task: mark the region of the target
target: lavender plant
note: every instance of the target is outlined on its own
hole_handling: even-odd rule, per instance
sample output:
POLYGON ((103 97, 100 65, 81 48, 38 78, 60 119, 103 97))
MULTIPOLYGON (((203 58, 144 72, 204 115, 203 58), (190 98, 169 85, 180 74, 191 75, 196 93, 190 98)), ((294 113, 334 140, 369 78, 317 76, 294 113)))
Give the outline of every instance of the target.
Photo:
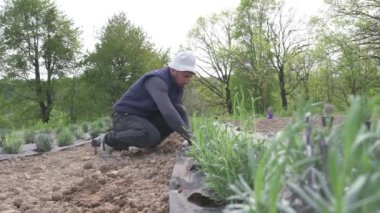
POLYGON ((277 136, 260 162, 256 173, 251 180, 242 178, 230 188, 236 193, 229 199, 236 202, 228 206, 225 212, 336 212, 340 213, 357 212, 378 212, 380 208, 380 168, 377 164, 379 159, 380 137, 378 128, 366 129, 365 122, 370 111, 373 118, 378 118, 378 105, 371 106, 359 98, 352 98, 351 106, 344 119, 341 123, 334 126, 321 129, 317 128, 306 115, 310 118, 310 104, 299 109, 294 121, 277 136))
POLYGON ((4 136, 3 145, 2 143, 4 152, 11 154, 18 154, 21 148, 24 143, 23 132, 17 131, 12 131, 4 136))
POLYGON ((244 104, 244 98, 239 98, 234 103, 234 115, 239 124, 239 131, 234 131, 235 127, 226 125, 220 121, 209 118, 201 118, 193 117, 192 124, 194 131, 194 140, 191 149, 187 154, 194 158, 206 175, 206 184, 208 188, 212 193, 213 199, 221 202, 225 202, 229 196, 233 195, 233 191, 227 186, 235 182, 241 176, 245 179, 252 179, 256 172, 260 160, 266 151, 267 145, 265 140, 257 137, 253 134, 247 133, 252 131, 255 115, 245 111, 244 104))
POLYGON ((43 133, 41 133, 36 136, 36 150, 40 152, 47 152, 51 150, 52 148, 52 143, 53 141, 49 134, 43 133))
POLYGON ((57 142, 58 146, 62 147, 63 146, 67 146, 73 144, 74 141, 74 137, 72 133, 66 128, 63 130, 57 135, 57 142))

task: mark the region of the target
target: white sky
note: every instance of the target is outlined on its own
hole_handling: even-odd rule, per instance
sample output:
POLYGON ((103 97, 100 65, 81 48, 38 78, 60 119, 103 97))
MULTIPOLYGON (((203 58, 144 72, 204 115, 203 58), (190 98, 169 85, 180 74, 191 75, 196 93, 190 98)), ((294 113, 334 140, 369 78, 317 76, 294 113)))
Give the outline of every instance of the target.
MULTIPOLYGON (((203 16, 207 16, 225 9, 235 9, 239 4, 240 0, 55 0, 58 8, 66 14, 82 32, 83 45, 85 50, 93 50, 94 46, 97 41, 97 36, 100 30, 106 23, 109 18, 122 11, 126 13, 128 19, 134 24, 141 27, 145 31, 157 48, 170 48, 172 53, 177 51, 180 45, 185 43, 187 34, 194 26, 198 17, 203 16)), ((321 8, 323 0, 286 0, 286 2, 291 4, 303 16, 317 13, 319 8, 321 8)))

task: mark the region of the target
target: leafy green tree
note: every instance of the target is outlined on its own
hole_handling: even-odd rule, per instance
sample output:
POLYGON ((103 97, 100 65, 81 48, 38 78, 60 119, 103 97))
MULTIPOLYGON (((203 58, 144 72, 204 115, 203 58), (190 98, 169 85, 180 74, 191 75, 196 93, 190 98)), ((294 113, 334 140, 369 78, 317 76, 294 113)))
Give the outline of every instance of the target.
POLYGON ((285 13, 283 2, 278 4, 273 16, 268 17, 267 26, 267 34, 265 37, 270 47, 269 50, 269 60, 272 67, 273 67, 277 74, 282 105, 282 109, 286 111, 288 108, 288 95, 293 92, 300 82, 301 82, 302 78, 297 78, 295 82, 289 81, 293 78, 285 78, 291 76, 291 71, 295 71, 297 75, 298 71, 289 69, 289 63, 300 54, 306 50, 309 45, 304 35, 300 35, 300 29, 294 25, 294 13, 290 10, 285 13))
POLYGON ((291 94, 290 92, 290 97, 292 97, 292 94, 301 94, 307 100, 312 100, 311 94, 311 90, 310 81, 313 76, 313 72, 317 63, 314 54, 313 50, 307 50, 295 56, 292 60, 290 60, 288 64, 289 74, 287 77, 290 82, 297 82, 297 84, 293 84, 293 90, 291 94))
POLYGON ((107 23, 102 30, 99 37, 100 41, 96 45, 95 50, 88 55, 85 60, 85 78, 90 87, 88 97, 92 97, 89 103, 96 112, 111 112, 111 108, 114 102, 118 100, 128 87, 139 77, 146 72, 162 67, 168 60, 168 51, 163 51, 155 50, 153 45, 148 39, 146 35, 141 28, 134 25, 129 21, 124 13, 120 13, 115 15, 109 19, 107 23))
POLYGON ((275 76, 275 72, 269 61, 269 51, 270 45, 266 36, 267 28, 267 22, 270 14, 274 13, 277 4, 275 0, 242 0, 237 10, 236 27, 236 31, 235 35, 239 44, 239 50, 237 57, 239 64, 239 70, 237 74, 239 75, 239 85, 249 92, 255 97, 260 97, 256 104, 257 111, 262 112, 266 110, 274 101, 273 90, 277 87, 274 80, 275 76))
POLYGON ((365 49, 369 52, 369 56, 376 59, 380 60, 380 0, 327 0, 326 2, 330 7, 330 16, 335 18, 335 20, 339 22, 341 28, 344 25, 348 32, 352 32, 351 36, 353 41, 360 46, 365 49))
POLYGON ((224 105, 230 115, 233 113, 233 106, 231 92, 231 76, 237 67, 237 64, 234 56, 236 52, 236 41, 233 40, 234 24, 234 13, 230 11, 224 11, 219 14, 215 14, 207 18, 201 17, 199 18, 195 27, 190 31, 189 36, 192 42, 193 48, 197 50, 197 52, 200 56, 198 59, 202 73, 197 77, 201 83, 205 85, 210 90, 219 98, 215 100, 222 100, 222 103, 217 103, 224 105))
POLYGON ((2 73, 5 76, 11 79, 24 79, 34 94, 28 94, 22 102, 29 101, 35 102, 39 108, 39 117, 44 122, 48 122, 49 118, 50 112, 54 104, 54 92, 55 80, 66 73, 71 66, 79 50, 78 29, 74 28, 72 21, 59 11, 56 5, 49 0, 5 0, 5 3, 0 14, 0 19, 1 39, 6 49, 5 58, 6 66, 2 73))
POLYGON ((317 26, 315 32, 318 41, 315 46, 315 55, 318 62, 316 69, 317 78, 319 82, 316 91, 320 94, 314 94, 320 97, 320 100, 334 103, 338 106, 348 107, 348 99, 349 95, 361 95, 369 98, 379 91, 379 86, 380 81, 379 72, 379 62, 377 58, 373 57, 373 51, 370 51, 352 39, 352 34, 342 26, 348 23, 342 23, 338 20, 334 23, 337 25, 330 25, 330 20, 320 19, 315 19, 313 24, 317 26))

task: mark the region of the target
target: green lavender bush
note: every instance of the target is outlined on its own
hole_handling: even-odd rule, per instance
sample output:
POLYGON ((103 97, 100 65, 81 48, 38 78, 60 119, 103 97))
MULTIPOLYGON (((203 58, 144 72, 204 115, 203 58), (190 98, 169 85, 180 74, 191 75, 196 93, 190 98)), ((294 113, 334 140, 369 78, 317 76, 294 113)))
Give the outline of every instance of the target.
POLYGON ((57 136, 57 145, 60 147, 65 146, 72 145, 74 141, 74 137, 71 131, 67 128, 66 128, 60 132, 57 136))
POLYGON ((88 133, 90 129, 90 126, 88 122, 83 122, 81 125, 82 129, 84 133, 88 133))
POLYGON ((52 148, 52 143, 53 141, 49 134, 43 133, 41 133, 36 136, 36 150, 40 152, 47 152, 51 150, 52 148))
POLYGON ((380 167, 378 166, 380 150, 380 133, 378 125, 379 105, 377 100, 365 101, 357 97, 351 99, 351 106, 345 116, 343 121, 332 126, 321 127, 312 122, 319 119, 320 114, 315 116, 313 120, 312 109, 321 105, 300 104, 292 122, 276 136, 259 162, 256 172, 250 179, 240 176, 239 180, 230 187, 236 193, 228 199, 231 203, 224 212, 335 212, 339 213, 370 212, 380 212, 380 167), (370 116, 371 124, 370 129, 365 123, 370 116))
POLYGON ((25 144, 28 144, 35 143, 36 132, 32 130, 27 130, 29 131, 25 131, 24 134, 24 138, 25 144))
POLYGON ((12 131, 4 136, 3 147, 4 152, 11 154, 18 154, 21 148, 23 144, 24 146, 24 139, 23 134, 25 133, 18 131, 12 131))
MULTIPOLYGON (((234 193, 228 186, 236 182, 240 176, 248 180, 252 179, 256 172, 258 164, 266 151, 267 147, 267 143, 264 138, 260 138, 247 132, 252 132, 255 116, 245 110, 244 105, 245 99, 240 97, 235 99, 234 104, 235 119, 240 125, 238 129, 236 126, 230 126, 226 123, 212 118, 200 118, 193 115, 192 124, 194 131, 194 140, 190 150, 187 154, 195 159, 201 169, 206 175, 205 183, 212 193, 214 200, 224 202, 234 193), (235 131, 239 129, 242 131, 235 131)), ((250 102, 254 103, 255 99, 250 102)))
POLYGON ((0 146, 3 146, 3 144, 5 140, 5 136, 11 132, 11 130, 7 129, 0 129, 0 146))

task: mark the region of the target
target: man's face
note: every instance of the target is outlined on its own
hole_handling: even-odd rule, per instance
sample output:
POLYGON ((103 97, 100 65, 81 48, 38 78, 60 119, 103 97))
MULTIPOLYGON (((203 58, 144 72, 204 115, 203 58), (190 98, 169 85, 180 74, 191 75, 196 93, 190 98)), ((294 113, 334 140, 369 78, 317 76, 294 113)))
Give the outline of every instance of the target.
POLYGON ((191 82, 192 77, 193 79, 194 73, 187 71, 177 71, 172 69, 171 71, 171 75, 174 79, 176 82, 178 86, 183 87, 191 82))

